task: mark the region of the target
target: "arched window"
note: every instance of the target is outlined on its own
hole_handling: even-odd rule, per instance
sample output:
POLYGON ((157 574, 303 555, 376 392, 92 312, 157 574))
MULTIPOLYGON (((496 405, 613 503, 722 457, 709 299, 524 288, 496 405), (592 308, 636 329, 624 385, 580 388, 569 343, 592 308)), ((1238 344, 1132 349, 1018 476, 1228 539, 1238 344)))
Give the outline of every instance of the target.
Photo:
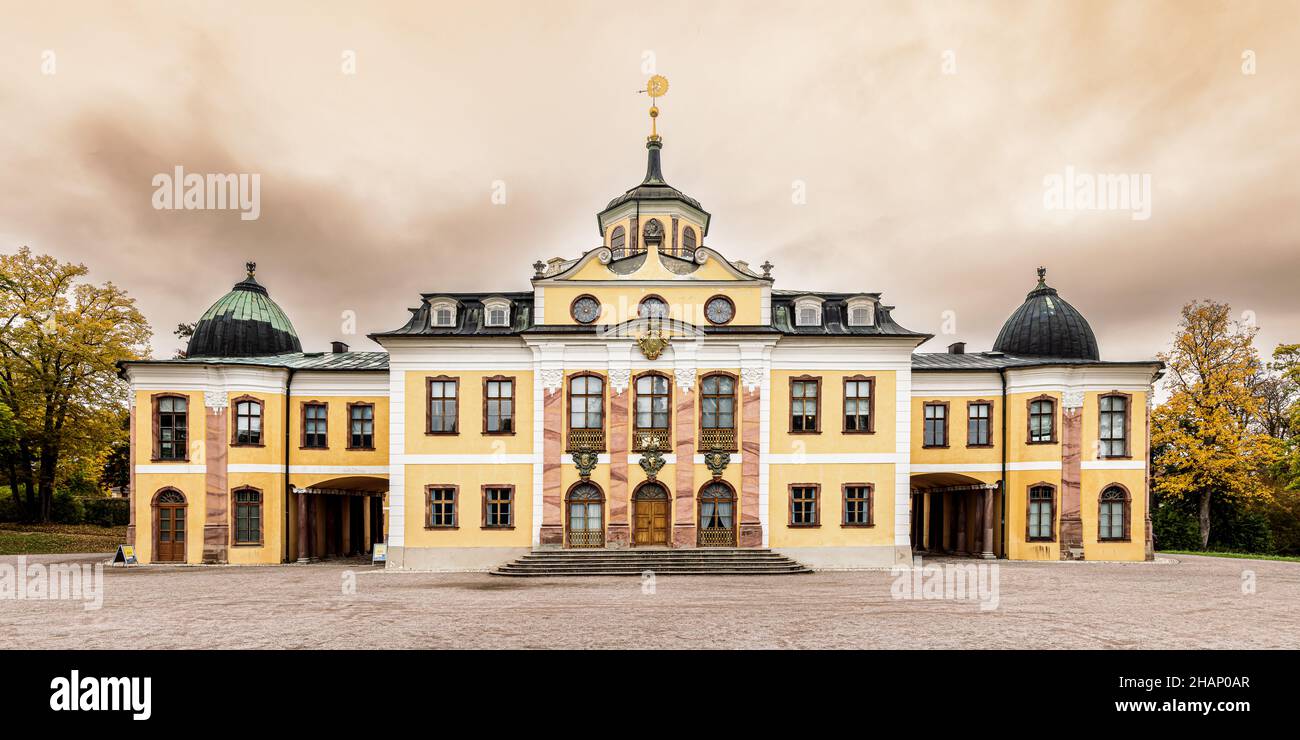
POLYGON ((1129 537, 1129 506, 1130 498, 1127 491, 1122 486, 1112 485, 1102 491, 1099 502, 1099 540, 1112 541, 1127 541, 1129 537))
POLYGON ((581 374, 569 378, 569 422, 568 451, 573 452, 585 449, 602 452, 605 448, 604 429, 604 379, 600 376, 588 374, 581 374))
POLYGON ((635 385, 634 450, 642 450, 647 440, 653 438, 659 443, 659 449, 664 452, 668 452, 670 421, 670 382, 666 375, 655 373, 647 373, 637 377, 635 385))
POLYGON ((613 253, 614 258, 622 257, 626 247, 626 231, 624 227, 620 225, 615 227, 611 232, 610 241, 610 248, 613 253))
POLYGON ((695 230, 689 226, 685 226, 682 232, 682 252, 689 254, 695 251, 697 244, 697 239, 695 230))
POLYGON ((234 512, 234 524, 233 541, 235 545, 261 545, 263 541, 262 514, 262 493, 257 489, 249 487, 235 490, 232 495, 234 512))
POLYGON ((603 514, 603 494, 598 487, 590 483, 579 483, 569 490, 567 498, 567 519, 566 536, 569 547, 602 547, 604 543, 603 514))
POLYGON ((699 546, 710 546, 735 547, 735 512, 736 498, 734 490, 726 482, 716 481, 705 485, 699 496, 699 546))
POLYGON ((243 396, 236 399, 233 405, 233 410, 235 417, 235 424, 232 445, 237 446, 261 446, 263 442, 262 420, 263 416, 263 401, 249 396, 243 396))
POLYGON ((1054 541, 1054 524, 1055 520, 1054 499, 1055 487, 1045 484, 1030 486, 1028 500, 1027 541, 1054 541))

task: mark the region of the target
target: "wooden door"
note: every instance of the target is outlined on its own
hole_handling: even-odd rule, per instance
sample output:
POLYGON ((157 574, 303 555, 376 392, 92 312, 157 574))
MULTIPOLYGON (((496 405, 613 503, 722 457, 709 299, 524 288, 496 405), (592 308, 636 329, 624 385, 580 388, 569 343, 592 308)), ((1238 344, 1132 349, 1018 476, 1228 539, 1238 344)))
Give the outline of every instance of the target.
POLYGON ((659 499, 655 500, 636 500, 635 505, 635 521, 634 544, 638 546, 652 546, 659 545, 666 546, 668 542, 669 518, 669 501, 659 499))
POLYGON ((158 562, 185 562, 185 549, 186 541, 185 520, 186 506, 182 503, 160 503, 157 507, 156 549, 154 560, 158 562))

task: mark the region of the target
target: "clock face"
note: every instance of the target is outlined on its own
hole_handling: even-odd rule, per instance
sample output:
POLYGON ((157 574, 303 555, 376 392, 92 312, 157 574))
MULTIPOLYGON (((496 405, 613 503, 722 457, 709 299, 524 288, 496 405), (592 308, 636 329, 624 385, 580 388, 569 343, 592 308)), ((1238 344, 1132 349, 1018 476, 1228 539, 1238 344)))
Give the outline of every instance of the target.
POLYGON ((663 300, 656 297, 651 297, 643 300, 640 305, 639 314, 641 318, 661 319, 668 317, 668 305, 663 300))
POLYGON ((706 318, 711 322, 715 324, 725 324, 730 322, 734 317, 735 309, 733 303, 725 297, 721 296, 715 296, 708 301, 706 305, 706 318))
POLYGON ((572 306, 572 314, 574 319, 580 323, 587 324, 594 322, 598 317, 600 313, 600 304, 595 298, 588 296, 581 296, 575 300, 572 306))

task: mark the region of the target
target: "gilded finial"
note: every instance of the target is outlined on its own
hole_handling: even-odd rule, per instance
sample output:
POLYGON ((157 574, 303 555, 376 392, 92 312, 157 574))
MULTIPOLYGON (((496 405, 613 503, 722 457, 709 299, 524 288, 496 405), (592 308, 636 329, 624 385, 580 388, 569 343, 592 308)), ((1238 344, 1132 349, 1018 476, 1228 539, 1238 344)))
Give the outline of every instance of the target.
POLYGON ((662 139, 657 133, 657 119, 659 112, 657 105, 657 98, 662 96, 668 91, 668 80, 661 75, 654 75, 648 80, 646 89, 638 92, 646 93, 651 97, 652 103, 649 112, 652 126, 652 130, 648 140, 657 142, 662 139))
POLYGON ((256 268, 256 262, 252 261, 246 262, 247 277, 250 278, 254 277, 255 272, 256 268))
POLYGON ((1041 266, 1037 268, 1038 282, 1038 287, 1045 287, 1045 276, 1047 271, 1045 267, 1041 266))

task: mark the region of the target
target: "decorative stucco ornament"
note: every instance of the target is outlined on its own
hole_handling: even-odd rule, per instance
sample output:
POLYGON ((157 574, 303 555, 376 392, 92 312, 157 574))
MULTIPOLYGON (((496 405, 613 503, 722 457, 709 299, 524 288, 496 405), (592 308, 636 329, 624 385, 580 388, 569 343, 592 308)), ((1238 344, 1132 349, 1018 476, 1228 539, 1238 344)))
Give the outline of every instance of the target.
POLYGON ((684 392, 689 392, 694 386, 697 371, 693 368, 675 368, 674 373, 677 386, 684 392))
POLYGON ((204 403, 206 407, 216 410, 222 410, 228 408, 228 394, 223 390, 209 390, 204 392, 204 403))
POLYGON ((575 465, 582 480, 588 480, 597 465, 599 456, 597 452, 588 445, 584 445, 581 449, 572 453, 572 458, 575 465))
POLYGON ((564 374, 562 369, 553 369, 549 368, 541 370, 541 379, 544 390, 549 393, 557 392, 562 386, 564 374))
POLYGON ((630 383, 631 372, 629 368, 611 368, 608 373, 610 387, 615 395, 619 395, 626 391, 630 383))
POLYGON ((763 367, 743 367, 741 371, 741 383, 745 386, 746 390, 751 392, 760 387, 765 373, 763 367))
POLYGON ((663 335, 662 331, 656 327, 639 336, 636 340, 638 346, 647 360, 654 360, 659 358, 662 353, 669 345, 669 338, 663 335))
POLYGON ((1069 389, 1064 392, 1062 398, 1062 406, 1066 409, 1077 409, 1082 407, 1084 402, 1084 391, 1080 389, 1069 389))
POLYGON ((706 466, 710 471, 714 480, 720 480, 730 460, 730 453, 715 446, 714 448, 704 454, 704 461, 706 466))
POLYGON ((658 439, 648 435, 643 440, 641 458, 639 464, 646 474, 649 481, 654 482, 659 471, 664 467, 665 463, 658 439))

